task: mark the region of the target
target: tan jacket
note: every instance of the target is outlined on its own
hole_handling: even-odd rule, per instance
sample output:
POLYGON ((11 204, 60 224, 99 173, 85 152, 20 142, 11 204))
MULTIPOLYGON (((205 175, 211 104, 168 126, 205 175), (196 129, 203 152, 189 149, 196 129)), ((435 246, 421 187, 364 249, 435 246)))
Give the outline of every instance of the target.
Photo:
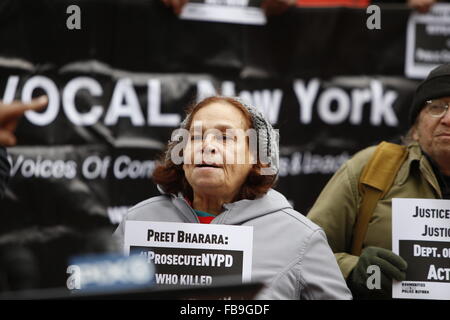
MULTIPOLYGON (((333 251, 343 275, 346 279, 355 266, 359 257, 349 254, 351 246, 352 235, 357 213, 361 202, 361 195, 358 188, 359 175, 377 147, 373 146, 358 152, 337 171, 322 191, 308 215, 311 220, 323 228, 327 236, 329 244, 333 251)), ((378 203, 371 218, 363 247, 374 246, 391 250, 392 243, 391 220, 391 198, 442 198, 440 187, 429 162, 422 153, 417 143, 408 145, 408 156, 400 169, 392 187, 378 203)))

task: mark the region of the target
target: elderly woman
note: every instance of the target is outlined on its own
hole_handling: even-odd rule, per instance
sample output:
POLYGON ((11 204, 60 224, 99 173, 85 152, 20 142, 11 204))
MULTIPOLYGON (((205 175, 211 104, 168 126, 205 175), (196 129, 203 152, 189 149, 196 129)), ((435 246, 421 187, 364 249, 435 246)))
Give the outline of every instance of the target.
POLYGON ((161 165, 154 170, 153 178, 163 195, 151 198, 134 206, 115 232, 116 237, 123 239, 125 220, 201 223, 253 226, 253 237, 252 281, 265 282, 265 288, 257 298, 270 299, 351 299, 351 295, 341 274, 333 254, 321 229, 292 208, 284 196, 271 188, 277 179, 278 165, 278 147, 277 134, 270 124, 258 110, 237 98, 219 97, 210 97, 193 106, 180 126, 188 132, 188 139, 177 140, 170 142, 161 165), (256 133, 258 149, 252 141, 252 129, 256 133), (182 145, 181 153, 175 150, 182 145))

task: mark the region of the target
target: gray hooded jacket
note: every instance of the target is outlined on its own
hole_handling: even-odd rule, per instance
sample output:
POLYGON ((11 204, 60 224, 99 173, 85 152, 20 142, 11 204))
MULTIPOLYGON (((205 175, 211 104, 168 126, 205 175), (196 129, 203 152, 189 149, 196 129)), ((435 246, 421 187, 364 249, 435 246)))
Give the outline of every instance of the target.
MULTIPOLYGON (((351 293, 348 289, 324 234, 321 228, 293 209, 284 196, 272 189, 264 196, 255 200, 242 200, 228 204, 224 204, 225 211, 212 220, 212 224, 253 226, 253 248, 252 281, 264 282, 266 286, 258 296, 257 299, 352 299, 351 293)), ((126 217, 115 231, 114 235, 123 245, 124 225, 126 220, 174 222, 198 223, 199 221, 194 211, 181 195, 177 196, 165 194, 144 201, 131 208, 126 217)))

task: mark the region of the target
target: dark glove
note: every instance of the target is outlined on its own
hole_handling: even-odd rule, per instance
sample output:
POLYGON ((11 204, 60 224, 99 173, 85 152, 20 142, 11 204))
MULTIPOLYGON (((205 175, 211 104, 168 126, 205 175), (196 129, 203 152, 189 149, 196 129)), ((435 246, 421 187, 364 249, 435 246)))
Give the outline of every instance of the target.
POLYGON ((406 275, 407 264, 405 260, 391 251, 380 247, 367 247, 362 251, 357 264, 349 276, 347 282, 356 299, 357 298, 361 298, 365 299, 369 298, 384 299, 390 299, 392 296, 392 279, 402 281, 405 279, 406 275), (379 267, 381 272, 380 279, 381 288, 370 289, 367 285, 367 280, 373 273, 367 272, 367 270, 370 265, 375 265, 379 267))

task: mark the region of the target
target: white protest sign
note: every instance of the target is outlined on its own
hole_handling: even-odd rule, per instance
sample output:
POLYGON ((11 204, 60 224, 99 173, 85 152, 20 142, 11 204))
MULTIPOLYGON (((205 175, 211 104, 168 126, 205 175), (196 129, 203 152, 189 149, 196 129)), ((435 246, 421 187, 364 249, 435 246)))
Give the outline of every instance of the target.
POLYGON ((251 279, 253 240, 253 227, 245 226, 236 226, 209 224, 181 223, 141 221, 126 221, 125 228, 125 253, 129 254, 131 252, 144 255, 149 263, 154 263, 156 271, 155 281, 158 286, 174 285, 178 286, 207 285, 213 285, 217 279, 224 276, 248 283, 251 279))
POLYGON ((415 13, 411 13, 407 27, 407 38, 405 64, 405 75, 412 78, 419 78, 424 79, 433 68, 441 64, 450 63, 450 4, 435 4, 427 14, 415 13))
POLYGON ((180 15, 180 19, 231 23, 241 24, 260 25, 266 24, 266 17, 262 9, 259 6, 261 1, 256 1, 256 3, 249 3, 249 0, 206 0, 202 1, 190 1, 184 6, 180 15))
POLYGON ((392 246, 393 252, 401 256, 408 264, 405 281, 399 282, 393 281, 393 298, 434 299, 441 299, 446 300, 450 299, 450 200, 422 199, 406 199, 394 198, 392 202, 392 246))

